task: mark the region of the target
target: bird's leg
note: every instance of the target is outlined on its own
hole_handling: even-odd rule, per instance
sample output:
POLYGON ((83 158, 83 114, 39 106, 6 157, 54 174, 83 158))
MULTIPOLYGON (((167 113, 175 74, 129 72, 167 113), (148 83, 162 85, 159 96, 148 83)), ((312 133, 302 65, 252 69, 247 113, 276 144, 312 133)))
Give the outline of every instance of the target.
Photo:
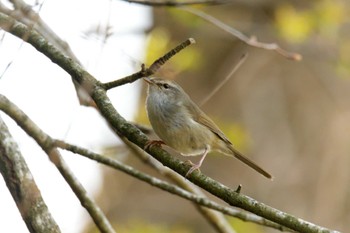
POLYGON ((154 145, 161 147, 161 145, 165 145, 165 143, 161 140, 151 140, 147 142, 144 147, 144 150, 147 150, 151 148, 149 147, 156 146, 154 145))
POLYGON ((200 160, 198 164, 195 164, 190 161, 192 165, 192 166, 188 171, 185 176, 186 177, 187 177, 194 171, 200 168, 205 158, 209 151, 209 147, 207 144, 200 160))

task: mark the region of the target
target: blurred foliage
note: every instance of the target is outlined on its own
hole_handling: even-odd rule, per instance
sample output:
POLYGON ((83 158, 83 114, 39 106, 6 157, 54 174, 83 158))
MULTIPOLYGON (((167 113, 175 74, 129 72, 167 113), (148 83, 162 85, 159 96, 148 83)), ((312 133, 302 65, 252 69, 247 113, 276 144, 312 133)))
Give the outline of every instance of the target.
POLYGON ((281 5, 276 11, 276 25, 279 32, 285 39, 294 42, 303 42, 310 35, 313 25, 313 19, 309 12, 297 12, 295 8, 291 5, 281 5))
POLYGON ((245 222, 236 218, 230 217, 228 219, 230 223, 233 227, 237 233, 260 233, 264 232, 260 226, 256 224, 247 222, 245 222))
POLYGON ((346 40, 339 43, 340 48, 339 49, 339 61, 338 61, 336 69, 339 76, 341 77, 350 78, 350 40, 346 40))
POLYGON ((159 224, 154 224, 147 222, 143 220, 134 220, 129 222, 126 224, 124 223, 120 225, 119 224, 118 231, 120 233, 167 233, 191 233, 193 232, 189 230, 182 226, 170 226, 159 224))
MULTIPOLYGON (((147 222, 143 220, 139 220, 133 219, 135 220, 131 220, 119 224, 115 224, 114 229, 119 233, 193 233, 193 231, 191 231, 187 228, 183 226, 178 225, 174 226, 163 225, 158 223, 157 224, 153 224, 149 222, 147 222)), ((100 232, 95 226, 94 228, 90 228, 87 233, 96 233, 100 232)))
MULTIPOLYGON (((194 15, 184 11, 181 11, 175 8, 170 8, 169 10, 168 8, 169 15, 177 21, 178 23, 190 28, 195 28, 202 27, 205 22, 200 18, 194 15)), ((207 7, 199 5, 196 5, 191 7, 199 10, 203 10, 207 7)))
POLYGON ((249 146, 250 138, 247 131, 246 130, 241 124, 236 123, 232 121, 228 122, 223 121, 219 119, 213 119, 219 127, 236 148, 237 149, 243 152, 248 150, 247 149, 251 146, 249 146))
POLYGON ((333 37, 337 32, 339 28, 346 18, 345 6, 343 1, 322 0, 317 4, 313 5, 311 8, 303 9, 298 9, 291 4, 285 3, 277 7, 275 14, 276 22, 276 26, 281 36, 288 41, 296 43, 300 43, 307 39, 309 39, 311 34, 318 32, 329 37, 333 37))

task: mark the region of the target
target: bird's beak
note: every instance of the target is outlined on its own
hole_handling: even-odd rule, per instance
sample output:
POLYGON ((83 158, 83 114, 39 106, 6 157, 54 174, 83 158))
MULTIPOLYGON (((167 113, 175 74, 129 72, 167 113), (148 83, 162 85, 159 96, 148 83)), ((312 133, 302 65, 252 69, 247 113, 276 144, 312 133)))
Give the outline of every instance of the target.
POLYGON ((142 79, 150 85, 155 83, 154 82, 150 77, 149 77, 145 77, 142 79))

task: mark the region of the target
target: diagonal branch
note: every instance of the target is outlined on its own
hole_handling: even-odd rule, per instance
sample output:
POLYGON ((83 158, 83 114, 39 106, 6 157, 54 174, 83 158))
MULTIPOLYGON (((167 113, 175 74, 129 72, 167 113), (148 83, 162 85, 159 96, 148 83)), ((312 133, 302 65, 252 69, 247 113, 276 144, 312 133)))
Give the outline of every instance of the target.
MULTIPOLYGON (((58 65, 73 77, 74 80, 86 89, 93 99, 101 113, 116 132, 124 136, 139 147, 143 149, 149 141, 148 137, 135 127, 127 122, 116 110, 107 96, 106 91, 101 83, 79 65, 74 62, 49 43, 44 38, 34 31, 28 31, 26 26, 14 20, 7 15, 0 13, 0 27, 16 36, 21 38, 24 34, 29 33, 28 42, 39 51, 47 56, 50 60, 58 65)), ((231 205, 241 208, 262 217, 299 232, 336 232, 298 218, 257 201, 252 198, 237 192, 226 186, 199 172, 194 172, 187 178, 192 182, 231 205)), ((178 159, 173 157, 161 148, 155 146, 146 151, 164 165, 172 169, 178 173, 184 176, 191 167, 184 164, 178 159)))

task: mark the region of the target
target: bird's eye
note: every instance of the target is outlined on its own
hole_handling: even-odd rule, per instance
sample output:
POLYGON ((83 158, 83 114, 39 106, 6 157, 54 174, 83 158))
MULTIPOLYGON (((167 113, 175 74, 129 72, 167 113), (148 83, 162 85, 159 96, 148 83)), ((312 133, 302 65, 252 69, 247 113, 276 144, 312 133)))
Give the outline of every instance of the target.
POLYGON ((170 86, 168 85, 170 84, 164 83, 163 86, 165 89, 169 89, 170 86))

